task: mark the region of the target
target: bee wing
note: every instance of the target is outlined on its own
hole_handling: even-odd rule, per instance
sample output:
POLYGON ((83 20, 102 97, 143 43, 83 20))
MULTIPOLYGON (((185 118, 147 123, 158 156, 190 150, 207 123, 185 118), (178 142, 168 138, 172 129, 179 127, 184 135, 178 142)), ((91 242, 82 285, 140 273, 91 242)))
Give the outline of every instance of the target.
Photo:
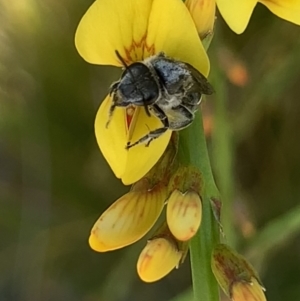
POLYGON ((213 94, 215 92, 211 84, 208 82, 206 77, 200 72, 191 65, 187 63, 184 63, 186 67, 191 73, 191 75, 194 80, 194 88, 202 94, 209 95, 213 94))

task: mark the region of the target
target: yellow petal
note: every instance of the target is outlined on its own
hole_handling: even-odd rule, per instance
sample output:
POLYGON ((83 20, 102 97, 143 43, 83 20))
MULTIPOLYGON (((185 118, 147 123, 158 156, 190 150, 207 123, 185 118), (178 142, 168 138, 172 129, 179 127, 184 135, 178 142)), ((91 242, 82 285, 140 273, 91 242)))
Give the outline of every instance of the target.
POLYGON ((87 61, 94 64, 100 64, 121 66, 114 51, 118 50, 122 57, 127 57, 126 50, 128 51, 136 44, 141 43, 147 31, 148 20, 151 8, 152 0, 97 0, 91 6, 81 20, 76 32, 75 39, 76 48, 82 57, 87 61))
POLYGON ((109 95, 101 105, 98 111, 95 122, 95 131, 98 144, 103 154, 116 176, 121 179, 125 185, 135 183, 145 175, 155 164, 159 159, 165 150, 171 137, 171 131, 168 131, 158 138, 152 141, 148 147, 143 144, 136 145, 128 150, 125 149, 128 141, 135 142, 152 130, 162 127, 161 121, 155 117, 148 117, 144 108, 136 108, 130 130, 128 130, 126 120, 126 109, 117 107, 115 110, 111 121, 107 127, 108 114, 112 101, 109 95))
POLYGON ((112 119, 107 128, 107 122, 109 118, 109 110, 112 104, 112 100, 110 96, 107 96, 100 106, 96 116, 95 123, 95 132, 97 141, 101 151, 103 155, 111 167, 117 178, 121 178, 124 173, 128 156, 128 152, 125 148, 127 141, 127 131, 125 125, 124 116, 125 112, 124 108, 116 107, 112 119))
POLYGON ((262 288, 255 278, 252 278, 250 283, 239 281, 233 284, 232 289, 232 297, 231 297, 233 301, 266 301, 266 298, 262 288))
POLYGON ((174 237, 181 241, 186 241, 193 237, 196 233, 200 225, 202 216, 202 206, 201 201, 199 195, 195 192, 191 191, 184 194, 178 190, 174 190, 171 195, 168 201, 167 208, 167 222, 170 230, 174 237))
POLYGON ((181 0, 153 0, 149 21, 147 39, 147 44, 149 45, 153 44, 155 47, 155 53, 163 51, 169 56, 188 63, 195 67, 207 77, 209 70, 209 62, 206 53, 200 40, 193 20, 187 8, 181 0))
POLYGON ((260 0, 261 3, 268 7, 270 11, 281 18, 294 23, 298 25, 300 25, 300 1, 298 0, 271 0, 273 1, 267 0, 260 0))
POLYGON ((257 0, 221 0, 217 0, 217 5, 220 12, 222 16, 230 28, 235 32, 239 34, 243 32, 246 28, 249 22, 252 13, 257 3, 257 0))
POLYGON ((133 243, 137 241, 147 233, 155 223, 161 212, 166 198, 166 190, 161 187, 157 187, 150 191, 136 191, 127 193, 111 205, 100 217, 96 222, 92 229, 89 241, 91 248, 99 252, 103 252, 118 249, 133 243))
POLYGON ((174 244, 170 241, 164 238, 158 238, 152 240, 148 242, 146 246, 141 253, 138 260, 137 264, 137 268, 138 274, 143 281, 148 282, 153 282, 159 280, 165 276, 178 265, 182 255, 177 249, 174 244))
POLYGON ((75 41, 76 47, 82 57, 87 61, 94 64, 107 64, 121 66, 114 50, 118 50, 122 57, 128 62, 139 61, 153 54, 163 51, 169 56, 189 63, 207 76, 209 69, 209 62, 205 51, 199 39, 196 28, 190 15, 187 9, 181 0, 97 0, 93 4, 88 10, 80 22, 75 37, 75 41))

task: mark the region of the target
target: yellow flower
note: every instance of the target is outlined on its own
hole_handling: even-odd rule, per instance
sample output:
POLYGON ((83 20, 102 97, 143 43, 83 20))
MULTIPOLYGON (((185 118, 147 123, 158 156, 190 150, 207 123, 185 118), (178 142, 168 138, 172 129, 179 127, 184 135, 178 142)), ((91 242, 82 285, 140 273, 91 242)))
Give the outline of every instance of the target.
POLYGON ((201 39, 206 37, 205 36, 212 32, 213 30, 215 19, 215 13, 216 5, 215 0, 186 0, 185 3, 191 14, 194 21, 196 25, 196 27, 201 38, 201 39))
POLYGON ((167 209, 167 222, 170 230, 173 235, 177 239, 181 241, 186 241, 192 238, 196 233, 200 225, 202 216, 202 206, 201 201, 199 196, 196 192, 192 191, 187 191, 185 194, 176 189, 172 193, 168 200, 167 209))
POLYGON ((175 242, 171 238, 167 238, 159 237, 160 238, 155 238, 149 241, 146 246, 141 253, 138 260, 137 264, 137 268, 138 274, 143 281, 148 282, 153 282, 158 280, 162 278, 168 274, 172 270, 179 265, 183 253, 179 251, 175 242))
POLYGON ((167 195, 167 188, 159 184, 150 189, 149 190, 147 180, 141 180, 137 185, 133 186, 132 190, 113 203, 100 217, 93 226, 89 240, 90 247, 94 250, 100 252, 105 252, 121 248, 135 242, 144 236, 152 227, 158 218, 163 208, 167 195))
POLYGON ((252 278, 250 283, 244 282, 237 282, 233 284, 232 289, 232 300, 235 301, 266 301, 266 297, 265 296, 262 288, 255 278, 252 278))
MULTIPOLYGON (((76 33, 75 40, 76 47, 81 56, 87 61, 93 64, 113 65, 121 67, 122 65, 116 54, 117 50, 127 65, 163 51, 168 56, 191 64, 206 76, 209 70, 208 58, 199 38, 194 22, 186 7, 181 0, 97 0, 91 6, 81 20, 76 33)), ((162 155, 170 139, 171 131, 166 132, 147 147, 142 144, 133 147, 128 150, 124 149, 128 141, 136 141, 153 129, 161 128, 161 122, 155 117, 148 117, 143 108, 116 108, 112 120, 107 128, 106 125, 112 100, 108 95, 101 105, 96 117, 95 128, 97 141, 102 152, 116 176, 122 179, 124 184, 132 184, 144 176, 154 165, 162 155)))
POLYGON ((232 30, 239 34, 243 32, 247 26, 249 22, 252 13, 257 3, 261 3, 267 7, 271 12, 275 14, 279 17, 286 20, 296 24, 300 25, 300 0, 242 0, 216 0, 218 8, 221 14, 229 26, 232 30))

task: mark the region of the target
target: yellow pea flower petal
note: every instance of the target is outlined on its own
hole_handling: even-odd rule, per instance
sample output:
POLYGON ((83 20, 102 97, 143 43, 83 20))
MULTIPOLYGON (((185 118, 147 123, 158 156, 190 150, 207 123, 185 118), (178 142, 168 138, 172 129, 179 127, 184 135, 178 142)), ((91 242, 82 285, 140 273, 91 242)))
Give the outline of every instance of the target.
POLYGON ((166 189, 158 186, 149 191, 133 191, 126 194, 113 203, 100 217, 96 222, 91 231, 89 242, 92 249, 99 252, 104 252, 121 248, 135 242, 145 235, 152 227, 158 218, 163 208, 164 202, 166 198, 166 189))
POLYGON ((126 118, 126 110, 123 108, 116 108, 108 127, 106 127, 109 109, 112 103, 112 98, 108 95, 101 105, 98 111, 95 122, 95 131, 98 144, 105 158, 108 162, 117 177, 121 179, 124 184, 128 185, 136 182, 144 176, 155 164, 159 159, 167 147, 172 132, 168 131, 158 138, 152 141, 148 147, 143 144, 137 145, 127 150, 125 148, 128 141, 135 142, 152 130, 162 127, 161 121, 157 118, 153 116, 149 117, 143 108, 136 108, 129 128, 128 129, 126 118))
POLYGON ((187 9, 181 0, 98 0, 93 3, 81 20, 76 32, 75 39, 76 47, 82 57, 87 61, 94 64, 106 64, 110 65, 121 66, 114 50, 118 50, 121 56, 128 62, 139 61, 156 53, 163 51, 169 56, 190 63, 207 77, 209 69, 209 62, 205 51, 198 37, 196 28, 190 15, 187 9))
MULTIPOLYGON (((93 3, 81 20, 76 32, 75 39, 76 47, 82 57, 87 61, 94 64, 99 64, 121 66, 114 50, 118 50, 121 56, 125 58, 127 55, 126 51, 129 51, 140 43, 143 44, 147 30, 149 16, 153 0, 129 0, 125 1, 119 0, 98 0, 93 3)), ((137 60, 141 60, 140 56, 137 60)))
POLYGON ((218 9, 228 25, 234 31, 239 34, 243 32, 247 26, 254 8, 258 2, 262 3, 264 5, 273 13, 281 18, 294 23, 300 25, 300 0, 243 0, 245 1, 235 0, 228 1, 226 0, 217 0, 218 9), (238 10, 238 14, 236 13, 238 10))
POLYGON ((217 0, 217 5, 220 12, 222 16, 230 28, 235 32, 239 34, 243 32, 246 28, 249 22, 252 13, 257 3, 257 0, 229 0, 231 1, 225 0, 217 0))
POLYGON ((159 280, 165 276, 178 265, 182 256, 181 252, 179 252, 174 244, 170 240, 163 238, 157 238, 149 241, 141 253, 138 260, 137 265, 137 271, 139 276, 143 281, 148 282, 153 282, 159 280))
POLYGON ((262 0, 258 1, 260 2, 266 6, 273 13, 279 17, 288 21, 295 23, 295 24, 300 25, 300 1, 298 0, 271 0, 273 1, 267 0, 262 0))
POLYGON ((187 8, 181 0, 153 0, 151 13, 149 19, 147 39, 147 44, 149 45, 153 44, 155 47, 155 53, 163 51, 169 56, 188 63, 195 67, 206 76, 209 74, 209 62, 206 53, 200 40, 193 20, 187 8))
POLYGON ((195 192, 189 191, 184 194, 178 190, 174 190, 171 195, 168 201, 167 208, 167 223, 171 232, 174 236, 176 238, 181 241, 186 241, 193 237, 196 233, 200 225, 202 216, 202 206, 201 201, 199 195, 195 192))
POLYGON ((266 301, 266 299, 265 295, 261 286, 255 278, 251 278, 251 283, 243 282, 237 282, 232 285, 232 294, 231 299, 234 301, 266 301))

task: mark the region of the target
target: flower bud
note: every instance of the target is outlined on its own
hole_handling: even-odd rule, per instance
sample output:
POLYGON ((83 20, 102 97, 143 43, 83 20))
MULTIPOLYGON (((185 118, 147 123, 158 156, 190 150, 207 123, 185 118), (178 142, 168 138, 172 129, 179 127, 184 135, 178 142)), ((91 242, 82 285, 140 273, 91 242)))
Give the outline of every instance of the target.
POLYGON ((158 218, 163 208, 166 197, 166 188, 158 185, 150 190, 144 190, 140 188, 144 185, 140 185, 120 198, 109 207, 100 217, 96 222, 92 229, 89 241, 91 248, 99 252, 103 252, 118 249, 135 242, 145 235, 152 227, 158 218))
POLYGON ((143 281, 148 282, 153 282, 158 280, 162 278, 168 274, 172 270, 179 265, 182 254, 178 249, 175 242, 170 238, 159 237, 149 241, 141 253, 138 260, 137 265, 137 271, 139 276, 143 281))
POLYGON ((219 244, 214 249, 212 255, 212 270, 219 284, 225 293, 234 301, 266 301, 263 291, 264 289, 253 267, 246 260, 246 259, 224 244, 219 244))
POLYGON ((170 230, 173 235, 177 239, 181 241, 186 241, 193 237, 196 233, 201 223, 202 213, 202 206, 201 201, 199 196, 196 192, 192 191, 187 191, 186 193, 182 193, 178 190, 174 190, 171 195, 168 201, 167 208, 167 223, 170 230))
POLYGON ((215 13, 216 5, 215 0, 186 0, 185 3, 193 19, 201 39, 205 38, 208 34, 213 32, 213 30, 215 19, 215 13))

